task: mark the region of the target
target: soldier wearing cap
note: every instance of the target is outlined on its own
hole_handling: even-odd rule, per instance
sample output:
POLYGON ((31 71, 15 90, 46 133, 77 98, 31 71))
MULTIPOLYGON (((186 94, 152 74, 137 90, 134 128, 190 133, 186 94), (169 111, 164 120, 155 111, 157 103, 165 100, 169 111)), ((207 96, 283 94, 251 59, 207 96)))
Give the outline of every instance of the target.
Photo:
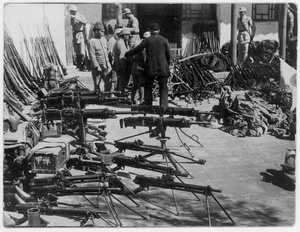
POLYGON ((131 36, 136 40, 134 41, 138 41, 140 40, 139 33, 139 22, 137 18, 132 14, 130 9, 129 8, 125 8, 123 11, 123 15, 128 19, 128 23, 126 27, 129 28, 130 28, 131 36))
POLYGON ((86 20, 84 16, 79 13, 76 6, 75 5, 71 5, 69 9, 70 13, 72 30, 73 32, 73 46, 75 55, 76 65, 79 70, 82 71, 84 70, 84 58, 86 54, 86 48, 85 44, 87 41, 86 24, 86 20))
POLYGON ((152 88, 155 78, 158 82, 159 88, 160 102, 160 106, 168 107, 168 89, 167 85, 168 79, 170 72, 169 66, 171 61, 171 55, 170 46, 168 41, 164 36, 159 35, 160 29, 160 25, 156 23, 152 23, 149 28, 150 30, 151 36, 143 40, 140 45, 130 51, 126 52, 125 56, 128 57, 142 52, 144 48, 146 51, 146 55, 145 70, 146 74, 145 87, 145 105, 152 105, 152 88))
POLYGON ((116 47, 114 54, 114 56, 115 68, 117 72, 119 77, 118 84, 118 90, 121 91, 121 95, 125 97, 125 89, 128 83, 130 75, 130 61, 125 58, 125 53, 130 49, 129 45, 130 33, 130 28, 123 28, 120 33, 120 38, 117 42, 116 47))
POLYGON ((252 30, 253 22, 251 18, 247 16, 246 15, 246 9, 245 7, 241 7, 239 10, 240 17, 237 20, 237 24, 238 34, 237 38, 238 42, 238 63, 241 64, 244 62, 248 55, 249 45, 251 41, 253 38, 252 30))
POLYGON ((111 91, 110 84, 109 75, 111 71, 111 65, 108 58, 108 52, 107 41, 105 37, 104 36, 104 32, 105 30, 103 24, 100 22, 96 22, 93 27, 93 29, 94 37, 89 40, 88 43, 88 49, 91 61, 91 64, 92 70, 91 70, 94 83, 94 90, 96 91, 100 91, 100 84, 102 78, 104 81, 104 91, 111 91))

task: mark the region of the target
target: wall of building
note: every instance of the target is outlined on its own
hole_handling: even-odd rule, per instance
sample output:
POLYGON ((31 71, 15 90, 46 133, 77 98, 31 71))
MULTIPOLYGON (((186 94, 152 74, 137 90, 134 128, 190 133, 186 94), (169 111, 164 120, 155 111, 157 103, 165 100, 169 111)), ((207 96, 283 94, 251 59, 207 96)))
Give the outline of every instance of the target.
MULTIPOLYGON (((231 27, 231 4, 227 3, 229 4, 223 3, 225 4, 218 4, 217 9, 217 16, 219 24, 220 40, 220 46, 230 41, 231 27)), ((278 22, 274 21, 276 22, 255 22, 256 28, 256 35, 254 39, 254 40, 259 41, 266 39, 278 40, 278 22)), ((249 3, 245 4, 236 4, 236 18, 240 17, 238 11, 241 6, 246 7, 247 11, 247 15, 251 17, 252 13, 252 4, 249 3)))

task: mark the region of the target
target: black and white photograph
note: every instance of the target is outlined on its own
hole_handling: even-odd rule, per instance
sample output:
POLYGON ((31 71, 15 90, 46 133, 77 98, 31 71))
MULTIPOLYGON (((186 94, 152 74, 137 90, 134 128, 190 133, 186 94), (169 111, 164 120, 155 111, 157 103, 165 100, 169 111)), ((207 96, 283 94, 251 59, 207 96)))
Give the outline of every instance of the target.
POLYGON ((1 80, 3 113, 2 154, 3 192, 2 230, 39 228, 76 229, 84 228, 113 229, 209 229, 267 229, 294 230, 299 223, 296 190, 297 66, 298 2, 190 1, 88 1, 11 1, 2 2, 2 59, 3 76, 1 80))

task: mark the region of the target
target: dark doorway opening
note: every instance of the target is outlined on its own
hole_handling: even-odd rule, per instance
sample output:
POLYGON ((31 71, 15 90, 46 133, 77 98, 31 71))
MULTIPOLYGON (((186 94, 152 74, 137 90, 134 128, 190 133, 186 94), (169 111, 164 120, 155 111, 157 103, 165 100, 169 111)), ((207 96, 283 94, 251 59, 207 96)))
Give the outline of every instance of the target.
POLYGON ((168 39, 170 43, 172 48, 181 48, 181 28, 182 8, 182 4, 137 4, 137 17, 139 21, 140 31, 141 31, 141 35, 145 32, 149 30, 149 24, 153 23, 157 23, 161 25, 161 29, 160 34, 168 39))

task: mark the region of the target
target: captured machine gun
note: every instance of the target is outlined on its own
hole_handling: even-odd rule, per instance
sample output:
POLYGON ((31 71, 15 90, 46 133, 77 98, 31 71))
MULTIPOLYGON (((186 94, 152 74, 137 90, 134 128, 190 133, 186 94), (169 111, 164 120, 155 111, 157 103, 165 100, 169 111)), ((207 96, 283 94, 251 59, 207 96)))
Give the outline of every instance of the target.
POLYGON ((213 193, 220 193, 223 191, 216 189, 214 189, 210 186, 202 186, 190 184, 183 183, 179 183, 174 181, 174 178, 169 175, 164 175, 161 177, 154 178, 152 177, 148 177, 141 175, 139 175, 135 177, 134 182, 140 186, 134 191, 137 193, 150 188, 148 187, 155 187, 168 189, 175 190, 183 191, 205 195, 206 199, 206 206, 209 226, 211 226, 211 221, 210 214, 208 197, 211 196, 227 216, 231 221, 233 223, 235 222, 234 221, 223 207, 216 198, 213 193))
POLYGON ((44 94, 41 100, 42 109, 61 109, 65 107, 71 107, 79 109, 83 109, 88 104, 102 104, 108 102, 117 102, 121 100, 125 100, 125 97, 111 97, 112 94, 119 94, 119 91, 109 92, 90 91, 86 90, 66 90, 62 91, 54 92, 44 94))
POLYGON ((94 174, 70 176, 62 174, 56 176, 44 177, 35 178, 31 180, 30 185, 30 195, 37 196, 41 197, 47 195, 52 194, 56 196, 79 195, 92 195, 103 196, 104 199, 109 210, 115 221, 115 225, 122 225, 117 212, 114 205, 114 200, 115 200, 128 209, 137 215, 146 220, 147 218, 117 198, 115 195, 121 195, 125 196, 130 200, 137 206, 140 206, 135 200, 130 197, 128 192, 125 192, 125 185, 117 178, 116 174, 103 172, 94 174), (88 183, 88 186, 85 185, 88 183))
POLYGON ((126 127, 131 127, 136 128, 134 127, 140 126, 149 127, 150 130, 146 133, 150 133, 150 137, 165 137, 166 128, 169 127, 189 128, 192 125, 199 125, 208 124, 205 122, 193 121, 185 119, 186 118, 171 118, 151 117, 128 117, 120 120, 120 125, 122 129, 124 125, 126 127), (156 127, 153 129, 151 128, 156 127))
POLYGON ((174 168, 170 167, 166 167, 158 165, 155 163, 148 160, 142 156, 141 155, 134 157, 128 157, 124 155, 122 156, 118 156, 116 157, 112 160, 116 165, 117 163, 117 167, 113 168, 112 171, 114 172, 120 169, 124 169, 126 165, 127 166, 142 169, 148 170, 161 173, 167 173, 171 175, 188 176, 184 173, 178 173, 174 168))
POLYGON ((159 154, 169 153, 189 160, 195 163, 201 164, 205 164, 207 160, 203 159, 198 159, 194 157, 191 158, 183 156, 169 150, 168 148, 164 149, 160 147, 151 145, 145 145, 141 140, 137 140, 133 142, 127 142, 115 141, 114 145, 121 151, 130 150, 141 151, 159 154))
POLYGON ((150 151, 151 153, 143 157, 146 158, 152 156, 156 154, 160 154, 164 157, 167 157, 174 167, 179 174, 183 175, 187 174, 191 176, 184 167, 177 162, 172 155, 180 156, 180 157, 185 158, 197 163, 203 164, 206 162, 203 160, 195 159, 194 157, 190 158, 183 156, 178 155, 177 153, 172 153, 167 149, 166 145, 166 141, 170 138, 166 137, 166 127, 175 127, 184 128, 182 127, 188 128, 192 125, 196 125, 203 124, 203 122, 192 121, 184 118, 173 118, 151 117, 128 117, 120 120, 120 125, 122 129, 123 126, 128 127, 144 126, 149 127, 149 131, 144 132, 133 136, 131 136, 115 141, 116 146, 122 146, 124 150, 125 143, 121 144, 120 141, 129 138, 139 135, 149 133, 151 137, 157 137, 161 144, 161 147, 156 147, 150 146, 146 147, 140 146, 142 144, 126 144, 126 149, 139 149, 143 151, 150 151))
POLYGON ((48 109, 41 112, 42 116, 42 122, 44 125, 48 125, 48 127, 55 125, 53 121, 61 121, 60 126, 61 126, 60 130, 64 133, 70 133, 79 137, 79 144, 86 145, 86 141, 87 119, 107 119, 116 118, 116 115, 121 114, 136 114, 140 112, 128 111, 121 111, 109 110, 108 108, 100 109, 83 109, 69 108, 65 108, 60 110, 58 109, 48 109))
POLYGON ((193 108, 170 107, 158 106, 134 106, 130 108, 133 111, 141 111, 146 113, 144 114, 156 114, 160 116, 167 115, 172 116, 177 115, 191 117, 197 117, 201 115, 201 114, 212 115, 218 115, 218 113, 216 112, 202 111, 196 110, 193 108))
POLYGON ((112 226, 114 225, 111 222, 105 219, 102 215, 107 215, 109 211, 99 210, 98 208, 83 206, 80 204, 71 204, 63 202, 58 201, 59 198, 54 195, 49 193, 42 197, 40 200, 36 201, 34 196, 28 194, 16 186, 4 186, 4 210, 9 211, 15 211, 21 214, 23 214, 23 218, 15 218, 11 216, 11 218, 15 223, 15 225, 20 225, 29 220, 31 221, 31 223, 27 222, 29 226, 42 226, 48 223, 41 218, 41 223, 39 222, 39 218, 35 216, 30 220, 28 216, 28 211, 32 212, 39 212, 43 214, 52 215, 70 215, 75 216, 84 217, 80 225, 84 225, 89 219, 100 218, 108 224, 112 226))

